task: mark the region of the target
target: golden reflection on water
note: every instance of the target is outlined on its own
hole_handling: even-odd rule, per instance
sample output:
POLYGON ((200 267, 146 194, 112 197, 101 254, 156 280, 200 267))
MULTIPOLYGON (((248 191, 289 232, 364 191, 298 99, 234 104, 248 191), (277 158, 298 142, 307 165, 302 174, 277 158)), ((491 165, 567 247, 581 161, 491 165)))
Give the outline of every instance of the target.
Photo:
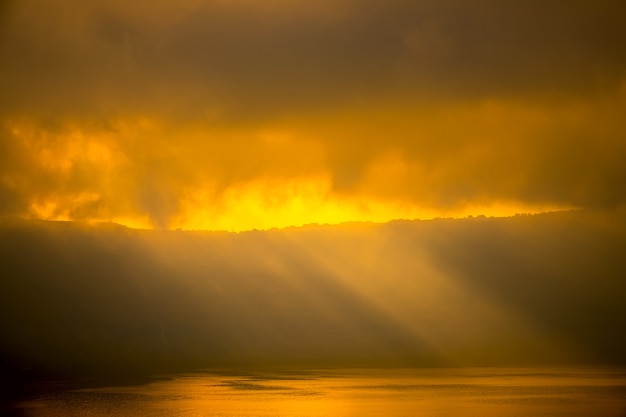
POLYGON ((384 416, 395 417, 496 416, 500 417, 525 416, 573 416, 626 417, 626 370, 592 369, 549 369, 473 368, 465 369, 324 370, 300 372, 212 372, 178 375, 139 386, 80 389, 45 395, 22 404, 25 415, 34 417, 81 416, 143 416, 162 417, 169 416, 192 417, 208 416, 231 417, 353 417, 384 416))

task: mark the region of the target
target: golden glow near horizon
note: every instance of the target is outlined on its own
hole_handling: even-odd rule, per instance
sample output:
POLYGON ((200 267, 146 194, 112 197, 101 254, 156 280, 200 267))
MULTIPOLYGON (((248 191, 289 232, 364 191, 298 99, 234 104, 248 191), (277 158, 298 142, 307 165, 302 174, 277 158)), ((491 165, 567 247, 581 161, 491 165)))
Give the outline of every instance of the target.
MULTIPOLYGON (((188 230, 216 230, 239 231, 288 227, 310 224, 336 224, 354 221, 385 222, 396 219, 429 219, 439 217, 462 217, 483 215, 499 217, 572 208, 563 206, 535 205, 495 201, 479 204, 456 205, 446 208, 423 207, 402 196, 408 181, 412 181, 411 163, 396 152, 385 152, 365 170, 361 183, 361 192, 342 193, 334 190, 332 172, 300 177, 281 175, 254 177, 224 185, 218 192, 214 183, 197 183, 181 184, 174 190, 176 209, 158 224, 148 215, 121 215, 114 211, 116 205, 124 204, 130 192, 128 182, 136 179, 136 174, 126 177, 124 171, 130 167, 130 158, 114 148, 114 138, 101 134, 92 136, 72 129, 61 137, 36 138, 32 131, 28 134, 22 128, 13 128, 14 137, 21 139, 25 154, 32 158, 31 163, 40 170, 38 174, 64 182, 79 170, 89 170, 89 177, 82 179, 92 189, 36 195, 30 199, 26 216, 48 220, 86 220, 112 222, 135 228, 148 229, 155 227, 188 230), (108 206, 102 207, 102 200, 108 200, 108 206)), ((257 135, 262 145, 258 150, 279 160, 280 169, 312 162, 311 154, 317 152, 316 161, 323 161, 322 152, 310 143, 304 155, 299 153, 298 145, 290 136, 262 132, 257 135), (300 164, 294 164, 292 159, 301 159, 300 164)), ((150 205, 150 198, 160 199, 163 186, 159 184, 142 195, 150 205)), ((189 163, 203 163, 186 156, 189 163)), ((173 180, 180 181, 175 171, 173 180)))
POLYGON ((343 198, 332 194, 330 178, 320 177, 275 184, 258 181, 229 189, 225 193, 217 208, 210 209, 213 205, 210 200, 203 200, 201 194, 183 202, 179 215, 170 222, 170 228, 186 230, 213 230, 242 231, 256 229, 260 230, 312 224, 337 224, 349 222, 386 222, 397 219, 430 219, 438 217, 463 217, 481 215, 498 217, 509 216, 521 213, 534 213, 558 210, 554 207, 524 207, 502 204, 479 207, 469 207, 446 212, 424 209, 401 202, 395 202, 343 198))
POLYGON ((567 12, 514 2, 506 5, 467 7, 428 2, 291 1, 146 2, 90 1, 61 5, 49 0, 31 0, 0 8, 0 214, 57 220, 112 221, 138 228, 230 230, 236 231, 308 224, 481 215, 500 216, 579 207, 602 207, 624 205, 626 141, 626 60, 613 39, 625 31, 606 2, 569 4, 567 12), (578 30, 583 20, 589 32, 578 30))
MULTIPOLYGON (((410 133, 425 137, 415 142, 426 146, 423 154, 404 143, 377 144, 365 161, 359 161, 361 144, 353 143, 355 153, 333 149, 340 140, 331 138, 344 135, 362 137, 365 145, 372 146, 371 140, 355 120, 371 117, 370 111, 338 116, 342 120, 321 121, 307 134, 301 133, 314 123, 295 120, 289 129, 260 130, 222 129, 208 134, 192 126, 175 131, 147 118, 115 121, 110 131, 82 126, 65 127, 58 132, 41 131, 28 124, 12 124, 10 130, 26 171, 3 175, 4 186, 28 194, 27 209, 22 216, 53 220, 79 220, 110 221, 137 228, 154 228, 237 231, 288 227, 314 223, 333 224, 354 221, 384 222, 396 219, 428 219, 437 217, 502 216, 574 208, 572 202, 524 201, 514 195, 525 182, 524 165, 534 157, 518 146, 529 130, 550 128, 555 119, 575 117, 593 118, 588 109, 562 109, 531 112, 502 103, 486 103, 473 107, 456 107, 429 114, 430 118, 415 127, 396 124, 394 134, 401 136, 410 133), (440 155, 439 145, 459 134, 460 127, 447 126, 447 119, 453 117, 462 125, 476 123, 475 132, 467 134, 473 143, 440 155), (508 133, 516 142, 498 145, 495 156, 489 135, 500 136, 504 134, 503 120, 515 120, 520 126, 517 131, 508 133), (454 195, 458 187, 472 194, 482 190, 494 194, 469 199, 454 195), (172 134, 172 145, 162 138, 172 134)), ((383 125, 398 118, 392 111, 379 112, 383 125)))
MULTIPOLYGON (((568 207, 552 207, 548 206, 534 207, 509 204, 493 204, 489 206, 466 207, 451 211, 435 211, 407 205, 402 203, 342 199, 331 196, 328 179, 319 178, 299 181, 288 184, 245 184, 240 187, 227 190, 218 206, 214 207, 215 201, 204 199, 203 193, 197 193, 182 201, 179 215, 169 221, 168 229, 242 232, 249 230, 264 230, 314 224, 339 224, 351 222, 369 222, 382 223, 394 220, 424 220, 438 218, 464 218, 470 216, 507 217, 519 214, 531 214, 568 209, 568 207)), ((84 194, 61 200, 33 201, 26 217, 56 221, 66 221, 77 220, 71 216, 71 208, 98 200, 98 194, 84 194)), ((155 227, 148 216, 140 217, 91 217, 87 220, 98 222, 110 222, 138 229, 151 229, 155 227)))

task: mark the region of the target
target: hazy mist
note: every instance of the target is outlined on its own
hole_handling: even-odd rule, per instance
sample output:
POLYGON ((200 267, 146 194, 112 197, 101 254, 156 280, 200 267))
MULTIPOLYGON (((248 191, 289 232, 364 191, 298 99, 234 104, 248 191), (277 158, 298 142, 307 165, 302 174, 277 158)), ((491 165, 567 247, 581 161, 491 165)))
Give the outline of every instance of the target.
POLYGON ((2 220, 0 246, 3 269, 0 296, 0 344, 4 364, 53 374, 95 377, 137 375, 211 367, 372 366, 450 366, 560 364, 625 364, 626 338, 621 330, 625 319, 626 219, 623 211, 578 211, 514 217, 313 226, 260 232, 232 233, 141 231, 110 224, 87 225, 78 223, 2 220))

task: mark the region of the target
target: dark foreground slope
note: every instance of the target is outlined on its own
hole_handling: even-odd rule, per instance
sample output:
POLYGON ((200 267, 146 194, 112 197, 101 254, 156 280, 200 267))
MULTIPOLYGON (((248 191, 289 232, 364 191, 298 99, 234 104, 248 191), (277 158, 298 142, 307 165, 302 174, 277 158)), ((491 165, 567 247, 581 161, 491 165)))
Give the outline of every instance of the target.
POLYGON ((626 217, 623 212, 566 212, 508 218, 418 221, 314 227, 238 234, 189 232, 139 231, 118 226, 5 220, 0 226, 0 353, 6 381, 17 376, 47 374, 68 377, 121 378, 210 367, 515 365, 536 364, 626 364, 626 217))

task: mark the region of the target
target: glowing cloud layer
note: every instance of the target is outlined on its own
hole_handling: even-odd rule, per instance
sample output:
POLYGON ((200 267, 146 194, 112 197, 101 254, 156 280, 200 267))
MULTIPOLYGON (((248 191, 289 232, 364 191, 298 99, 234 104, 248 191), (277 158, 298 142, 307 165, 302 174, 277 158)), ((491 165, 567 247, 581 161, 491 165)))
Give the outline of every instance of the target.
POLYGON ((620 206, 624 203, 623 185, 626 181, 626 75, 624 5, 613 1, 572 1, 566 7, 480 1, 467 6, 445 1, 256 1, 122 2, 58 2, 33 0, 7 3, 0 11, 0 207, 1 214, 46 218, 114 221, 138 227, 241 230, 317 223, 480 214, 505 215, 559 208, 620 206))

